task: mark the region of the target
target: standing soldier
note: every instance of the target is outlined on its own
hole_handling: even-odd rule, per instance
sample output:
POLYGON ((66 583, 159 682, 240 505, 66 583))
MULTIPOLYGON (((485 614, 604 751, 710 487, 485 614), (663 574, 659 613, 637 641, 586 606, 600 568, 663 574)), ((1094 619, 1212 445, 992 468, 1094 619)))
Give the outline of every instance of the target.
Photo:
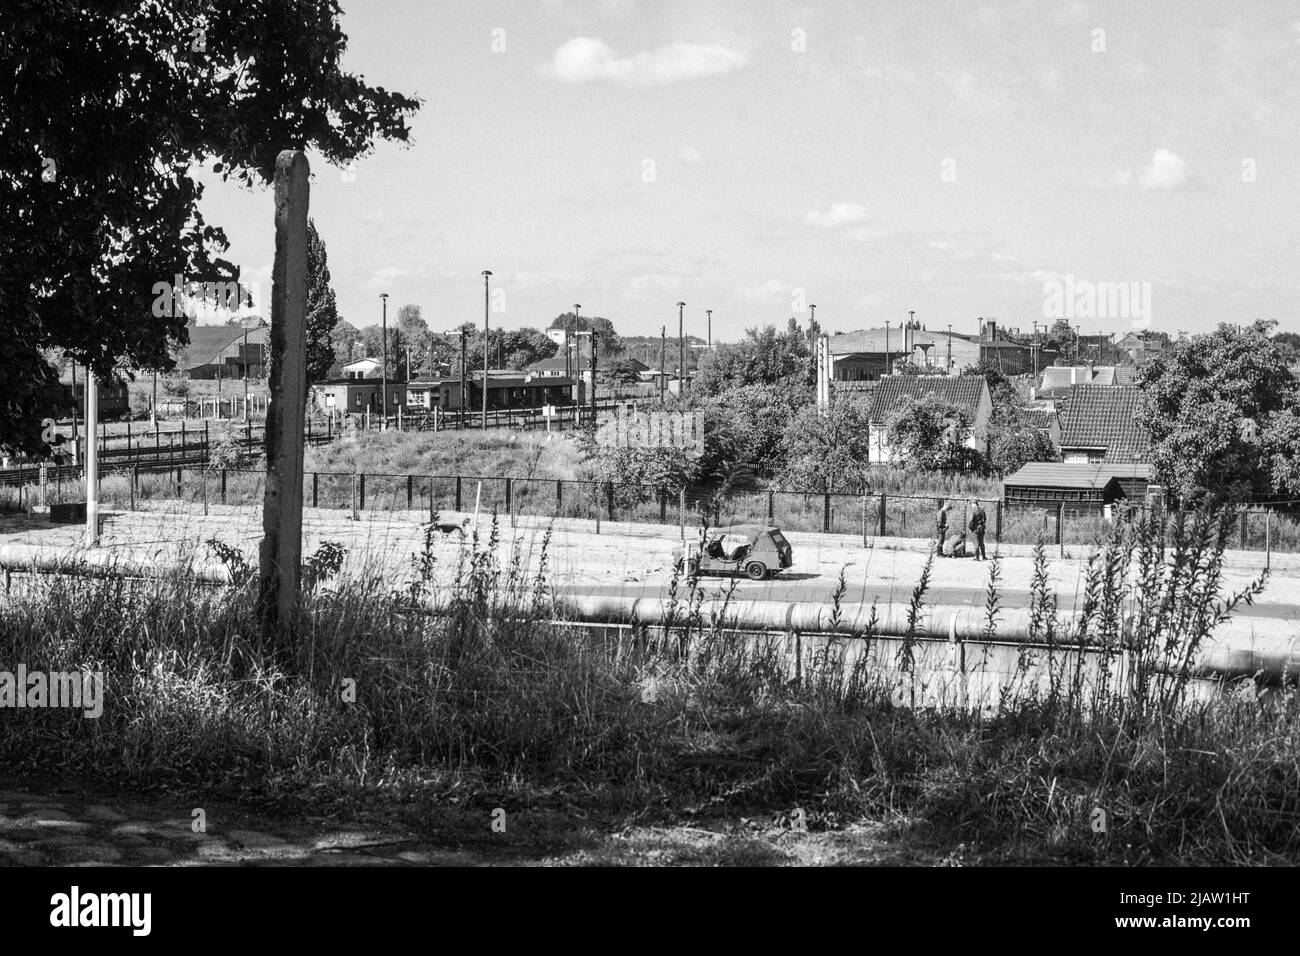
POLYGON ((936 532, 937 536, 936 545, 936 552, 938 556, 944 557, 944 543, 946 535, 948 516, 951 506, 946 500, 940 498, 940 506, 936 514, 936 532))
POLYGON ((986 524, 986 515, 981 503, 977 500, 974 504, 974 510, 969 525, 969 530, 973 532, 976 538, 975 555, 975 561, 983 560, 986 556, 985 552, 984 539, 986 524))

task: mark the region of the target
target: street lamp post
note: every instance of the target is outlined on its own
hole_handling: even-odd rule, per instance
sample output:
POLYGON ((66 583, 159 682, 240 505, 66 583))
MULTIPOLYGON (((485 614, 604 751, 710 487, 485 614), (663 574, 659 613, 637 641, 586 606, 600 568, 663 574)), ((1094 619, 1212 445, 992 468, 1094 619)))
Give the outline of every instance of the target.
POLYGON ((382 338, 381 357, 382 364, 381 371, 381 401, 382 407, 380 425, 380 430, 385 430, 388 410, 387 395, 387 344, 386 321, 386 305, 389 294, 385 292, 380 294, 382 306, 381 334, 382 338))
POLYGON ((574 304, 574 319, 573 326, 574 336, 570 336, 566 330, 565 337, 566 359, 566 376, 572 379, 573 375, 571 356, 571 348, 570 339, 577 336, 581 304, 574 304))
POLYGON ((481 273, 484 278, 484 359, 483 382, 482 411, 482 424, 485 431, 487 425, 488 395, 489 377, 488 373, 489 357, 489 308, 490 296, 489 287, 491 271, 485 270, 481 273))
POLYGON ((683 316, 685 303, 679 301, 677 305, 679 309, 679 365, 678 369, 679 377, 679 389, 678 398, 684 398, 686 389, 685 378, 684 345, 684 320, 683 316))
POLYGON ((712 347, 711 340, 711 323, 712 309, 706 310, 707 322, 707 347, 710 352, 712 347))
POLYGON ((666 325, 661 327, 661 346, 659 384, 659 401, 663 403, 666 380, 666 325))
POLYGON ((889 335, 891 324, 890 320, 886 320, 885 325, 885 365, 884 374, 889 374, 891 370, 891 366, 889 344, 889 335))

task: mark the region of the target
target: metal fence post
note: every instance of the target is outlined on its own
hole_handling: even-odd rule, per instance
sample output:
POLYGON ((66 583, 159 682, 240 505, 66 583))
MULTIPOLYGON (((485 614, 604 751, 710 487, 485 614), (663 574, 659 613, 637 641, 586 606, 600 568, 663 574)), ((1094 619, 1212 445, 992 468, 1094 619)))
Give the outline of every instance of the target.
POLYGON ((615 520, 615 490, 614 483, 612 480, 607 482, 607 510, 608 518, 611 522, 615 520))
MULTIPOLYGON (((407 475, 407 496, 408 510, 411 509, 413 502, 413 475, 407 475)), ((509 479, 507 479, 507 486, 508 488, 509 479)))
POLYGON ((770 523, 774 523, 774 491, 769 490, 767 494, 767 518, 770 523))
POLYGON ((513 479, 510 477, 504 477, 504 486, 505 508, 508 515, 513 515, 513 479))
POLYGON ((226 505, 227 485, 227 471, 223 468, 221 471, 220 488, 221 504, 226 505))
POLYGON ((358 510, 364 510, 366 495, 366 477, 364 473, 360 473, 359 476, 358 510))
POLYGON ((558 518, 562 512, 563 494, 563 480, 557 479, 555 483, 555 514, 558 518))
POLYGON ((887 532, 887 497, 886 493, 882 492, 879 497, 878 514, 878 534, 882 537, 886 536, 887 532))
POLYGON ((462 512, 462 477, 458 475, 455 482, 455 508, 456 512, 462 512))
POLYGON ((312 472, 312 507, 315 508, 318 506, 318 472, 312 472))
POLYGON ((1271 511, 1265 509, 1264 513, 1265 521, 1265 539, 1266 561, 1266 570, 1271 569, 1271 511))
POLYGON ((831 497, 830 493, 825 493, 823 504, 823 533, 830 533, 831 529, 831 497))
POLYGON ((994 501, 995 513, 995 542, 1000 544, 1002 535, 1003 525, 1003 503, 1001 499, 994 501))

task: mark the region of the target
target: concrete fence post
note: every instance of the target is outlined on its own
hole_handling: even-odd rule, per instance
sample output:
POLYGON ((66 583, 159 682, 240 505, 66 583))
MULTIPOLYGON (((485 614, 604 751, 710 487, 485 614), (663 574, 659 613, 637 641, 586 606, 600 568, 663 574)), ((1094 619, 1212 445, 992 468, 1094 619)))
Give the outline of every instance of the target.
POLYGON ((270 402, 264 434, 266 475, 263 510, 263 535, 259 555, 259 609, 264 643, 284 651, 291 646, 300 600, 303 500, 304 419, 307 390, 305 318, 307 301, 307 225, 310 169, 302 150, 284 150, 277 156, 274 183, 275 211, 275 253, 273 267, 270 343, 275 360, 269 376, 270 402))

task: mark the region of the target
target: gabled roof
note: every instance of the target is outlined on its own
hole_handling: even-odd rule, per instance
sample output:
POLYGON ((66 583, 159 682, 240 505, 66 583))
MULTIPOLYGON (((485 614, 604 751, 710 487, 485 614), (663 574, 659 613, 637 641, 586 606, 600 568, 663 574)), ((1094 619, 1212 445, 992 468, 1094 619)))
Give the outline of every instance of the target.
POLYGON ((974 414, 987 390, 985 379, 979 375, 957 376, 915 376, 891 375, 881 378, 870 394, 869 420, 877 423, 885 421, 904 397, 919 399, 931 393, 974 414))
POLYGON ((1027 422, 1033 427, 1041 429, 1049 429, 1055 424, 1059 423, 1058 413, 1052 408, 1022 408, 1021 412, 1027 422))
POLYGON ((559 356, 540 360, 527 366, 526 370, 532 372, 548 371, 552 372, 559 371, 577 370, 579 363, 575 360, 568 364, 563 356, 559 356))
MULTIPOLYGON (((188 327, 189 345, 175 348, 174 353, 181 368, 188 370, 211 364, 218 361, 222 352, 236 344, 237 339, 241 345, 246 330, 237 326, 215 325, 195 325, 188 327)), ((269 326, 264 324, 247 330, 249 344, 265 344, 269 326)))
POLYGON ((1059 413, 1061 428, 1061 448, 1105 449, 1107 462, 1140 462, 1148 459, 1150 441, 1134 421, 1141 393, 1139 387, 1128 385, 1076 385, 1063 402, 1059 413))
POLYGON ((1036 462, 1027 464, 1004 480, 1004 487, 1024 487, 1082 489, 1101 489, 1118 477, 1106 465, 1053 463, 1036 462))

